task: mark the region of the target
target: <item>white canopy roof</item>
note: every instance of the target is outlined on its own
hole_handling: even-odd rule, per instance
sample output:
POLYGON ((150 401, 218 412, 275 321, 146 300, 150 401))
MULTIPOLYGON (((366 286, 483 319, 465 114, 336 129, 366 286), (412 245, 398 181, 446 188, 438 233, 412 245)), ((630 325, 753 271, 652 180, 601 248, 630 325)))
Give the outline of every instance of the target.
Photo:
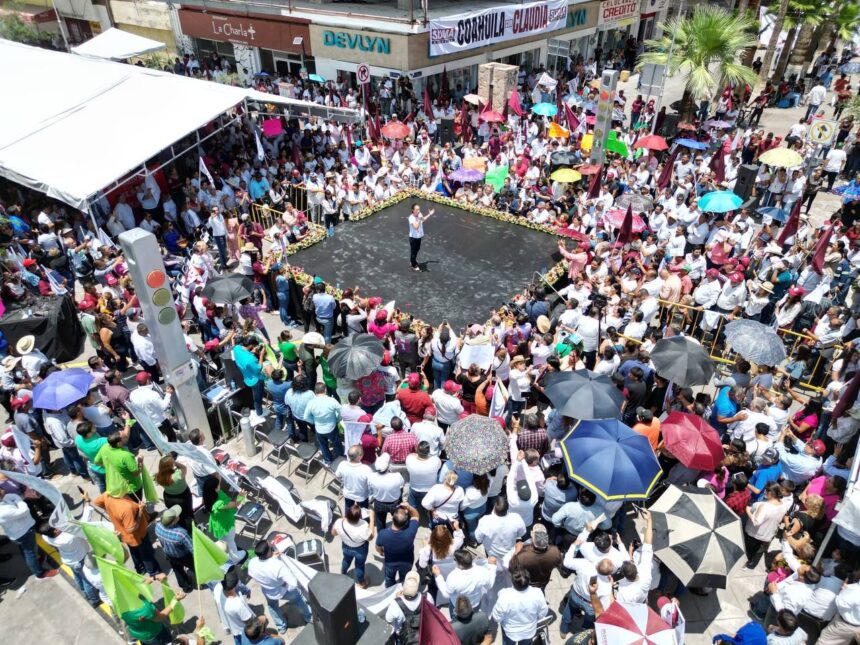
POLYGON ((122 60, 132 57, 139 56, 166 48, 164 43, 147 38, 116 28, 110 28, 80 45, 72 48, 72 52, 80 55, 113 60, 122 60))
MULTIPOLYGON (((245 100, 285 105, 290 113, 297 116, 317 110, 320 106, 245 89, 105 60, 72 55, 0 40, 0 72, 5 94, 10 100, 0 101, 0 175, 85 211, 90 199, 107 186, 135 171, 157 154, 245 100)), ((341 108, 330 117, 351 121, 360 119, 358 111, 341 108)))

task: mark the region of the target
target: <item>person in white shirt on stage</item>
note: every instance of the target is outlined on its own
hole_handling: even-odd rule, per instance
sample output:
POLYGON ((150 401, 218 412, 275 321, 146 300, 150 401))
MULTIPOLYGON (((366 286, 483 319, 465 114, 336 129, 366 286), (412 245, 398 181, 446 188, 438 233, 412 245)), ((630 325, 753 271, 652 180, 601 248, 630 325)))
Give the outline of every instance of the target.
POLYGON ((412 205, 411 212, 408 219, 409 227, 410 257, 410 263, 414 271, 422 271, 417 260, 423 238, 425 234, 423 226, 426 221, 434 214, 435 209, 430 209, 426 215, 422 215, 420 205, 416 203, 412 205))

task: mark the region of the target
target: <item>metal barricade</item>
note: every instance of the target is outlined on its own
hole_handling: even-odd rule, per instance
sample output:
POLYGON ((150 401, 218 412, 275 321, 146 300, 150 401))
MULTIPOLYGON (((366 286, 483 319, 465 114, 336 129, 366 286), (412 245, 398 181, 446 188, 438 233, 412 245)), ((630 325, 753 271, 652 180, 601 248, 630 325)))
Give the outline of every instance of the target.
POLYGON ((250 214, 253 221, 261 224, 264 230, 267 231, 274 225, 276 221, 281 221, 284 213, 264 204, 251 203, 250 214))

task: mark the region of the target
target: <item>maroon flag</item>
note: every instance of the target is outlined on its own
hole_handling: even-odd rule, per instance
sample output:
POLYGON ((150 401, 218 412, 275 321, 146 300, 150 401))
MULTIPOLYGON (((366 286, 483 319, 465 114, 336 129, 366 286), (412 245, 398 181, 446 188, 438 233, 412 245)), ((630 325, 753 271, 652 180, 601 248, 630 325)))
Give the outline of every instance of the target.
POLYGON ((657 180, 657 188, 664 189, 670 185, 672 177, 674 164, 677 157, 679 148, 675 148, 677 149, 669 155, 657 180))
POLYGON ((564 104, 564 109, 566 117, 567 125, 568 130, 572 133, 577 130, 580 124, 580 121, 575 114, 571 108, 568 104, 564 104))
POLYGON ((588 191, 587 196, 588 199, 595 199, 599 198, 600 194, 600 187, 602 171, 602 167, 600 172, 593 175, 590 182, 588 191))
POLYGON ((294 165, 300 169, 303 168, 301 152, 299 147, 295 142, 291 147, 291 151, 292 161, 294 165))
POLYGON ((511 89, 511 94, 507 102, 507 105, 517 116, 522 117, 524 112, 521 106, 518 93, 516 88, 511 89))
POLYGON ((785 245, 790 237, 796 234, 799 227, 799 223, 801 204, 802 200, 797 200, 794 204, 787 220, 777 239, 777 243, 781 245, 785 245))
POLYGON ((444 103, 448 98, 448 92, 449 90, 446 66, 443 66, 443 70, 441 74, 440 82, 440 86, 439 99, 444 103))
POLYGON ((564 110, 565 104, 564 104, 560 85, 556 87, 556 103, 557 111, 555 119, 557 123, 562 124, 566 116, 564 110))
POLYGON ((629 205, 616 239, 616 246, 622 246, 631 242, 633 237, 633 233, 632 229, 633 225, 633 216, 632 205, 629 205))
POLYGON ((820 275, 823 274, 824 262, 833 232, 833 226, 830 226, 820 237, 816 245, 811 262, 811 266, 814 271, 820 275))
POLYGON ((438 608, 425 597, 421 601, 419 629, 419 645, 460 645, 460 641, 449 622, 438 608))
POLYGON ((714 179, 718 182, 725 182, 725 158, 722 146, 720 146, 715 152, 708 167, 714 173, 714 179))
POLYGON ((849 409, 853 407, 857 399, 858 393, 860 393, 860 371, 858 371, 849 383, 834 408, 831 419, 836 420, 843 416, 849 409))
POLYGON ((428 119, 433 119, 434 117, 431 98, 430 99, 429 84, 425 84, 423 96, 423 110, 428 119))
POLYGON ((350 124, 344 128, 344 133, 347 145, 347 150, 352 152, 352 125, 350 124))
POLYGON ((460 119, 461 133, 464 142, 467 142, 471 140, 472 130, 468 111, 465 100, 461 109, 460 119))

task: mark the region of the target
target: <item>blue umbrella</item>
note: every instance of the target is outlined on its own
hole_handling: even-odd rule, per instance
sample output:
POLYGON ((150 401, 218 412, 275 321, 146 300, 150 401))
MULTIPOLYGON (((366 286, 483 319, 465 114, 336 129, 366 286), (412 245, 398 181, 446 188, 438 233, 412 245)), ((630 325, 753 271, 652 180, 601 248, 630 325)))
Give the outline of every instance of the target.
POLYGON ((325 83, 326 79, 323 77, 317 74, 309 74, 308 77, 309 80, 315 82, 321 83, 325 83))
POLYGON ((860 72, 860 62, 849 62, 841 66, 840 71, 845 74, 854 74, 860 72))
POLYGON ((860 199, 860 184, 857 183, 855 179, 849 183, 833 189, 833 193, 840 195, 843 199, 843 203, 848 203, 848 202, 860 199))
POLYGON ((93 380, 92 374, 80 368, 71 368, 51 373, 41 382, 36 385, 33 390, 33 407, 51 410, 61 410, 85 397, 93 380))
POLYGON ((647 499, 661 475, 660 466, 647 438, 637 433, 616 419, 579 420, 562 440, 562 449, 565 466, 570 477, 605 500, 620 500, 647 499))
POLYGON ((768 216, 772 218, 772 220, 782 223, 786 223, 788 216, 788 211, 777 207, 762 207, 757 210, 758 213, 764 216, 768 216))
POLYGON ((553 104, 544 102, 535 104, 530 110, 534 113, 542 116, 546 116, 550 117, 556 115, 557 111, 557 106, 553 104))
POLYGON ((738 209, 743 203, 743 199, 731 191, 713 191, 706 194, 699 199, 698 206, 702 212, 724 213, 738 209))
POLYGON ((461 168, 455 171, 454 171, 448 175, 448 179, 459 182, 476 182, 484 179, 484 173, 475 169, 461 168))
POLYGON ((675 140, 678 145, 698 150, 704 150, 708 147, 705 143, 690 139, 683 138, 675 140))

